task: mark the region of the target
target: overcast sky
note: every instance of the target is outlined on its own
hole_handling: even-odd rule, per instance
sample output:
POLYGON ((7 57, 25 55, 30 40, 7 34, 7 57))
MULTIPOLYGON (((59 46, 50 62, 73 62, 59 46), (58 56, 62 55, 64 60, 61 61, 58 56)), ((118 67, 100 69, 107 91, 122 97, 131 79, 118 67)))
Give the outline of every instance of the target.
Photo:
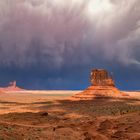
POLYGON ((104 68, 113 73, 118 88, 126 90, 136 90, 140 89, 140 0, 68 0, 1 0, 0 3, 0 86, 4 86, 8 82, 12 80, 17 80, 19 86, 30 89, 85 89, 89 84, 89 76, 92 68, 104 68))

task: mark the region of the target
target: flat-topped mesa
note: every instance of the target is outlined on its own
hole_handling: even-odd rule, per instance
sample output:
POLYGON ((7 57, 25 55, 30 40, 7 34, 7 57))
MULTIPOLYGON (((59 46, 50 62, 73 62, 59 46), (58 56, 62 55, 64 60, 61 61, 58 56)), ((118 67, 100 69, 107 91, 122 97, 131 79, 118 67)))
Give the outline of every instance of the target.
POLYGON ((111 75, 110 73, 109 75, 109 72, 103 69, 93 69, 90 74, 90 79, 91 85, 86 89, 84 91, 77 94, 73 96, 74 98, 79 99, 94 99, 98 97, 118 97, 127 96, 123 94, 120 90, 115 87, 115 83, 111 75))
POLYGON ((105 71, 107 70, 99 69, 93 69, 91 72, 90 81, 92 86, 115 86, 115 83, 112 77, 109 73, 110 72, 105 71))

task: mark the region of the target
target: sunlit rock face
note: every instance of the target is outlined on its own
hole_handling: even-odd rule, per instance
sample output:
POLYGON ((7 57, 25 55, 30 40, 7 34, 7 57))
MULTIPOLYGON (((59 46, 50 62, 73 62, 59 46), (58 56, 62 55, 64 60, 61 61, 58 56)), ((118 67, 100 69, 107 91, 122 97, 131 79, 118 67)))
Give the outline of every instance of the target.
POLYGON ((80 99, 84 100, 91 99, 99 98, 110 97, 120 97, 127 96, 118 89, 115 86, 115 82, 112 77, 110 73, 109 75, 109 72, 105 70, 101 69, 93 69, 91 72, 90 78, 91 86, 90 86, 85 90, 83 92, 79 93, 74 96, 72 96, 76 99, 80 99))
POLYGON ((111 75, 110 73, 109 75, 109 72, 105 70, 101 69, 95 69, 91 71, 91 75, 90 79, 92 87, 93 86, 115 86, 115 83, 111 75))

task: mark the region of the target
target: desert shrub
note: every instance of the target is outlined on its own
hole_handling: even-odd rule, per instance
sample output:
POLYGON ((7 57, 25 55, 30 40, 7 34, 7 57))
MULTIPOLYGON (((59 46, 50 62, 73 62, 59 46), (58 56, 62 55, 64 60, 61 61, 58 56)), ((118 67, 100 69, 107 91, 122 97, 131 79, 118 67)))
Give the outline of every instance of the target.
POLYGON ((116 105, 102 106, 97 106, 89 109, 93 110, 91 111, 97 115, 121 115, 129 113, 136 112, 140 111, 140 106, 136 106, 125 104, 119 104, 121 105, 116 105))

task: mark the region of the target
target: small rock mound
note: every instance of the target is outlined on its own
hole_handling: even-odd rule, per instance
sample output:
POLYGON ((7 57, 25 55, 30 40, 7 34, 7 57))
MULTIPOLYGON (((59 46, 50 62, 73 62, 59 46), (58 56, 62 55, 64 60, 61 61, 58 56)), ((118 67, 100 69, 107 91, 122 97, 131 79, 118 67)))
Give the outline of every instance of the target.
POLYGON ((50 114, 47 112, 40 112, 40 115, 43 116, 48 116, 50 114))
POLYGON ((121 131, 117 131, 110 137, 120 139, 126 139, 127 137, 128 136, 124 133, 126 132, 121 131))
POLYGON ((110 120, 106 120, 102 122, 101 122, 99 126, 99 130, 104 130, 111 129, 115 126, 113 124, 110 120))

